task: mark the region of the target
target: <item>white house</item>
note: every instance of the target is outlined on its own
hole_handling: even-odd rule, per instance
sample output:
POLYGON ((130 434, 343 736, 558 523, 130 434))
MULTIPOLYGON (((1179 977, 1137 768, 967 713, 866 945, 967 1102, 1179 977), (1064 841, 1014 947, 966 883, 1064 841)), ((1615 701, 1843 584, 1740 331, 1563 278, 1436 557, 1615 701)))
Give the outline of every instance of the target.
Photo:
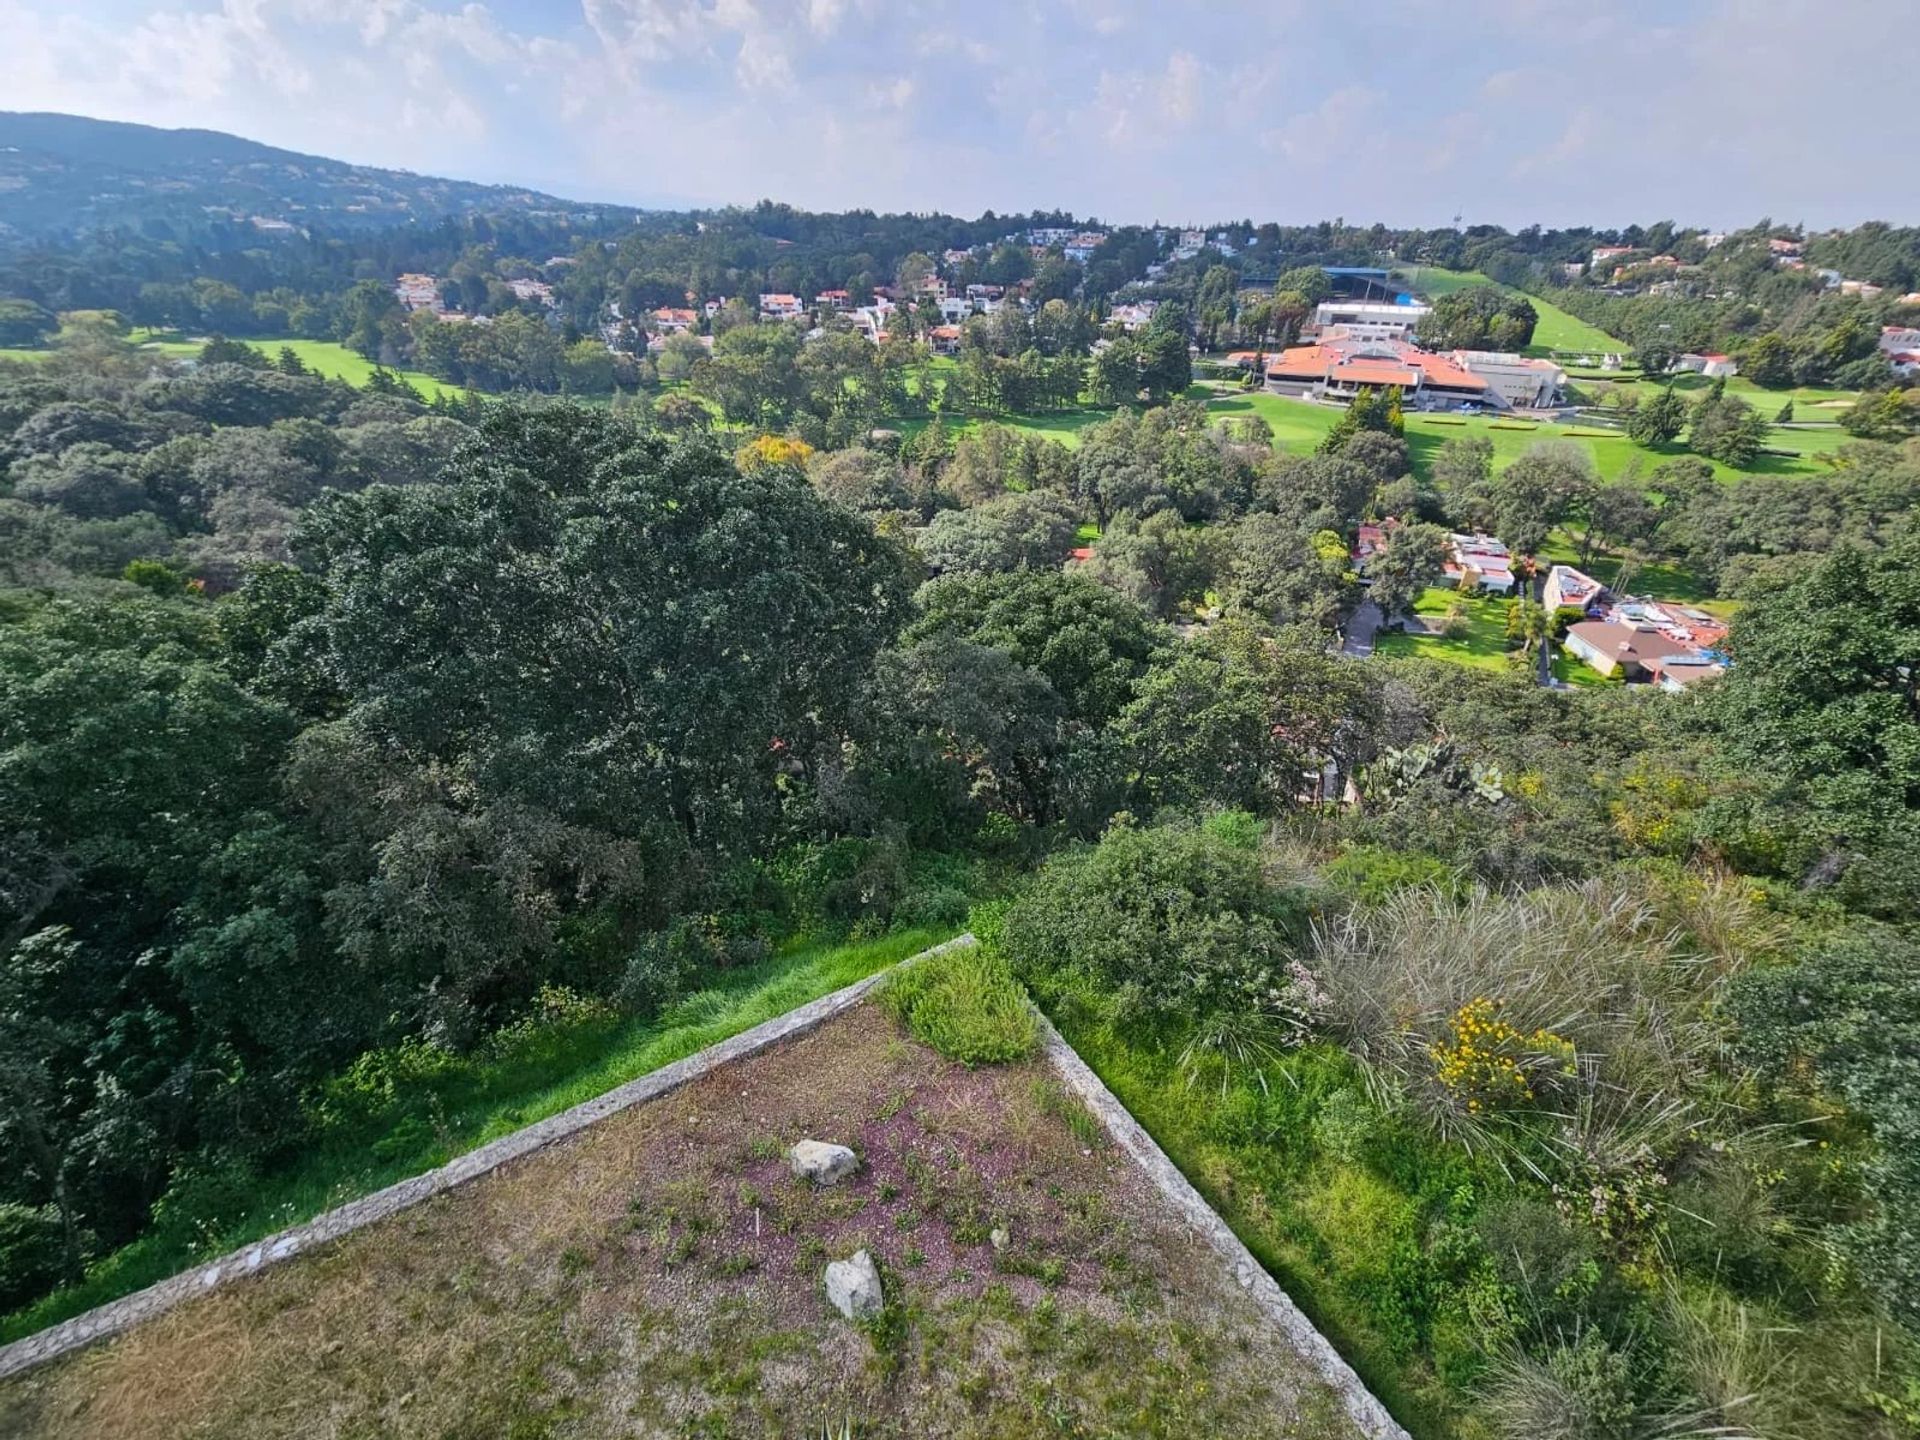
POLYGON ((1352 337, 1369 340, 1403 340, 1409 338, 1418 322, 1431 308, 1419 303, 1400 304, 1338 300, 1320 302, 1315 311, 1315 325, 1323 330, 1335 326, 1341 327, 1352 337))
POLYGON ((762 315, 777 318, 788 318, 800 315, 804 308, 798 296, 788 293, 762 293, 759 297, 759 310, 762 315))
POLYGON ((1738 373, 1738 363, 1728 355, 1717 353, 1698 353, 1690 352, 1681 355, 1675 362, 1676 368, 1700 374, 1709 379, 1731 378, 1738 373))
POLYGON ((1445 566, 1445 574, 1456 584, 1465 576, 1483 590, 1504 594, 1512 593, 1515 584, 1509 548, 1494 537, 1476 533, 1471 535, 1456 533, 1450 536, 1450 557, 1445 566))

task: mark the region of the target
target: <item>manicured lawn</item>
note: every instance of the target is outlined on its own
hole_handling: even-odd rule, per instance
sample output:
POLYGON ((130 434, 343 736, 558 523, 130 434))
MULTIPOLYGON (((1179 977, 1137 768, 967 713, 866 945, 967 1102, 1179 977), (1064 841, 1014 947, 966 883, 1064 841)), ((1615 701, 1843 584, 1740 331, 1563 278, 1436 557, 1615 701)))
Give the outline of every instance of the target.
MULTIPOLYGON (((289 337, 284 339, 262 339, 245 342, 274 359, 283 347, 291 349, 309 369, 324 377, 341 379, 362 389, 368 385, 376 367, 359 354, 338 343, 289 337)), ((127 335, 131 343, 174 359, 191 359, 199 356, 205 340, 181 336, 178 332, 136 328, 127 335)), ((429 401, 441 396, 458 397, 463 389, 419 371, 392 371, 429 401)), ((18 360, 36 364, 58 352, 50 348, 40 349, 0 349, 0 360, 18 360)))
MULTIPOLYGON (((1681 444, 1653 449, 1638 446, 1622 433, 1596 433, 1591 425, 1538 424, 1479 416, 1415 412, 1405 416, 1405 432, 1414 469, 1427 475, 1443 443, 1464 435, 1482 435, 1492 443, 1494 468, 1503 468, 1539 442, 1562 441, 1587 449, 1603 479, 1615 479, 1636 456, 1644 469, 1689 452, 1681 444)), ((1337 408, 1264 391, 1249 392, 1230 386, 1197 385, 1187 394, 1205 403, 1210 413, 1221 417, 1256 414, 1271 426, 1278 446, 1293 453, 1310 453, 1336 424, 1342 412, 1337 408)), ((1851 438, 1838 429, 1774 430, 1768 441, 1772 448, 1799 452, 1794 455, 1763 455, 1748 472, 1715 463, 1715 472, 1722 480, 1741 474, 1817 474, 1825 471, 1817 457, 1837 450, 1851 438)))
POLYGON ((683 999, 653 1020, 623 1020, 604 1012, 550 1025, 507 1030, 480 1051, 413 1074, 398 1064, 394 1091, 371 1108, 337 1099, 353 1116, 324 1123, 295 1168, 258 1179, 243 1210, 226 1218, 214 1233, 191 1239, 160 1228, 92 1265, 84 1281, 0 1320, 1 1344, 168 1277, 207 1255, 222 1253, 360 1196, 446 1163, 457 1155, 563 1110, 865 977, 948 937, 949 932, 921 929, 864 942, 795 947, 760 964, 713 975, 711 986, 683 999))
MULTIPOLYGON (((964 434, 990 424, 1056 441, 1070 449, 1078 447, 1082 430, 1112 418, 1114 411, 1104 408, 1089 408, 1077 410, 1018 416, 944 417, 943 422, 950 434, 964 434)), ((891 426, 905 435, 916 435, 930 423, 928 419, 914 418, 896 422, 891 426)))
POLYGON ((1556 648, 1552 662, 1552 674, 1557 681, 1577 687, 1607 687, 1623 684, 1617 677, 1603 676, 1582 661, 1563 650, 1556 648))
MULTIPOLYGON (((1726 392, 1744 399, 1770 422, 1786 402, 1793 402, 1796 421, 1815 419, 1837 422, 1839 413, 1859 399, 1860 392, 1827 387, 1799 386, 1782 389, 1763 388, 1745 377, 1737 375, 1726 380, 1726 392)), ((1669 377, 1675 391, 1691 396, 1708 390, 1714 382, 1693 372, 1669 377)))
POLYGON ((1428 587, 1416 602, 1416 614, 1438 621, 1455 603, 1464 604, 1469 622, 1465 635, 1456 638, 1382 630, 1376 638, 1375 651, 1381 655, 1439 660, 1502 673, 1511 667, 1506 648, 1506 600, 1491 598, 1464 598, 1450 588, 1428 587))
MULTIPOLYGON (((334 342, 298 339, 268 339, 247 342, 271 357, 277 357, 282 348, 291 349, 309 369, 322 376, 344 380, 358 387, 364 387, 369 384, 376 368, 372 362, 345 346, 334 342)), ((463 393, 461 388, 421 372, 393 371, 429 401, 443 395, 456 398, 463 393)))
MULTIPOLYGON (((1538 315, 1534 338, 1526 353, 1544 355, 1551 351, 1609 352, 1622 353, 1632 348, 1624 342, 1539 297, 1528 295, 1538 315)), ((1422 266, 1418 272, 1418 288, 1431 299, 1477 285, 1494 285, 1491 280, 1477 272, 1462 272, 1422 266)), ((1402 270, 1402 276, 1412 282, 1414 271, 1402 270)))

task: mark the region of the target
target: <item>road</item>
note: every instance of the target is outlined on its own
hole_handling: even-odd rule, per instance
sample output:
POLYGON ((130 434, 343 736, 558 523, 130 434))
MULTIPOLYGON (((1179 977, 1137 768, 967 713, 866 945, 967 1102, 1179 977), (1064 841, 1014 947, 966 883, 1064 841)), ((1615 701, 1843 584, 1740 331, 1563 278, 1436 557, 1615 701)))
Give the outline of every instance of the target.
POLYGON ((1347 624, 1342 650, 1342 654, 1351 658, 1366 658, 1373 653, 1375 636, 1384 618, 1376 604, 1369 598, 1363 601, 1347 624))

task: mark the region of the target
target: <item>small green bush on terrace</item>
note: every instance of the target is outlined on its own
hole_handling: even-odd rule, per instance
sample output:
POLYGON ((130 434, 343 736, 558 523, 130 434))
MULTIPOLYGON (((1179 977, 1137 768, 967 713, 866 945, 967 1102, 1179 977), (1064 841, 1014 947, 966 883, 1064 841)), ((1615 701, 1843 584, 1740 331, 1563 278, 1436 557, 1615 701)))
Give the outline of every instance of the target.
POLYGON ((920 1039, 946 1057, 970 1066, 1010 1062, 1026 1057, 1034 1047, 1037 1028, 1025 994, 1002 958, 979 945, 944 952, 916 963, 892 976, 883 993, 884 1004, 920 1039))

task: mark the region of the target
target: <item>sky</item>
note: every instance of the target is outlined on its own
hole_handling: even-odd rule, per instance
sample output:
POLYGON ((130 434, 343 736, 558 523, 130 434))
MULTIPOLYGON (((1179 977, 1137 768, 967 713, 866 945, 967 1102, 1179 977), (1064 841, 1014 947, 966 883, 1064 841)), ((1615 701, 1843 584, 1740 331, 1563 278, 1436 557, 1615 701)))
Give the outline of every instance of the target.
POLYGON ((167 126, 200 126, 355 162, 536 188, 572 198, 655 206, 783 201, 807 208, 979 212, 1061 208, 1114 222, 1313 221, 1624 226, 1670 218, 1684 224, 1920 222, 1920 4, 1913 0, 1254 0, 223 0, 0 0, 0 108, 61 111, 167 126))

